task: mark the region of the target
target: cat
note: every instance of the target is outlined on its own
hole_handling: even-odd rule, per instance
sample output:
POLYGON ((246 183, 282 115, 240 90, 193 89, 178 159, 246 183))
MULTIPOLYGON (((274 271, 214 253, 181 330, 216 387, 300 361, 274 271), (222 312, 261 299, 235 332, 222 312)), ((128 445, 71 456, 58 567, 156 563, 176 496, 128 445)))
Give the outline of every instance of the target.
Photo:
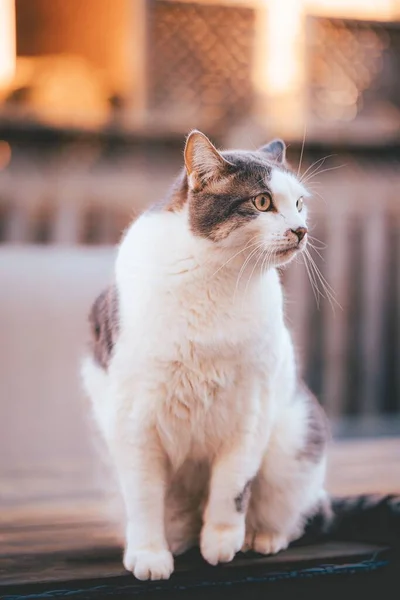
POLYGON ((287 164, 285 143, 277 139, 255 151, 218 151, 205 135, 195 129, 187 138, 184 154, 185 165, 167 199, 142 214, 124 234, 116 260, 114 284, 99 296, 91 310, 92 349, 82 365, 83 384, 92 402, 94 414, 115 467, 126 511, 124 566, 139 579, 168 579, 173 571, 174 557, 199 543, 202 556, 211 565, 231 561, 238 551, 252 550, 264 554, 277 553, 302 536, 312 519, 324 514, 324 523, 334 522, 335 510, 324 488, 328 427, 325 415, 317 400, 299 379, 292 340, 285 323, 279 270, 307 247, 307 190, 287 164))

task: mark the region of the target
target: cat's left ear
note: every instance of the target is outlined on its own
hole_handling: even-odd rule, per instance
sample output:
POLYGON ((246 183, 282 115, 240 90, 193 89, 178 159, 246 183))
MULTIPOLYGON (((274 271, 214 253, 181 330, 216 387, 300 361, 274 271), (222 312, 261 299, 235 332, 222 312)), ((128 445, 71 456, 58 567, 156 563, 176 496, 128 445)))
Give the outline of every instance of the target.
POLYGON ((282 139, 275 139, 266 145, 261 147, 259 150, 269 155, 270 159, 279 164, 284 164, 286 161, 286 146, 282 139))
POLYGON ((198 189, 209 180, 217 177, 221 175, 229 164, 218 151, 208 138, 198 130, 194 130, 189 135, 186 141, 184 156, 185 164, 188 177, 189 185, 191 189, 198 189))

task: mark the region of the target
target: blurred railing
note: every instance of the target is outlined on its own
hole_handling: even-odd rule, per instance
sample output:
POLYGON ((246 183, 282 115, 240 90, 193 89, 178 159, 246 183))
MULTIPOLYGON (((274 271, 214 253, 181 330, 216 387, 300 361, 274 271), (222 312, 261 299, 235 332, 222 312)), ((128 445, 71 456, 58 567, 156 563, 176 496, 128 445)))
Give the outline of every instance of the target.
MULTIPOLYGON (((18 81, 0 116, 0 244, 38 244, 76 249, 71 260, 77 260, 80 246, 116 244, 127 224, 151 202, 161 199, 182 163, 182 150, 161 144, 160 137, 171 138, 198 126, 214 138, 230 136, 229 146, 258 146, 272 133, 295 140, 302 136, 307 122, 307 148, 315 142, 333 146, 355 150, 353 158, 332 158, 333 164, 348 163, 343 169, 318 175, 312 207, 316 250, 310 249, 323 276, 311 271, 313 283, 322 289, 322 276, 328 281, 336 300, 330 302, 316 291, 319 309, 306 270, 301 260, 283 273, 287 289, 287 314, 300 350, 300 364, 307 380, 333 416, 400 412, 400 241, 399 169, 387 144, 397 144, 400 118, 400 89, 397 78, 400 61, 400 27, 396 23, 377 20, 398 18, 394 5, 383 17, 376 2, 376 11, 360 11, 360 20, 349 19, 344 3, 293 2, 290 20, 279 2, 258 0, 135 0, 103 3, 102 15, 85 56, 85 68, 74 81, 87 81, 86 66, 93 70, 93 90, 97 88, 93 60, 98 57, 97 37, 107 24, 128 49, 121 65, 113 53, 102 56, 112 75, 111 64, 119 64, 122 87, 107 87, 99 100, 103 107, 102 118, 78 131, 71 128, 77 121, 57 120, 58 103, 45 101, 50 80, 57 86, 59 99, 72 89, 68 78, 63 82, 67 64, 74 71, 76 63, 65 63, 62 53, 48 59, 60 15, 69 23, 62 47, 70 58, 81 47, 73 3, 42 1, 32 42, 31 22, 39 13, 34 7, 20 11, 19 43, 26 37, 25 53, 36 66, 29 81, 18 81), (354 159, 368 145, 371 159, 354 159), (40 110, 31 114, 32 99, 40 100, 40 110), (51 144, 42 143, 46 123, 51 144), (113 136, 123 142, 117 152, 111 140, 113 136), (54 79, 36 75, 55 71, 54 79), (82 141, 86 135, 92 137, 88 149, 82 141), (136 151, 130 154, 130 146, 136 142, 136 151), (151 137, 154 146, 144 149, 151 137), (33 131, 41 123, 41 131, 33 131)), ((90 23, 93 1, 85 14, 90 23)))
POLYGON ((321 17, 308 19, 307 24, 306 96, 307 114, 310 125, 308 133, 316 139, 341 139, 350 142, 366 143, 379 145, 398 138, 400 118, 400 88, 397 74, 400 67, 400 24, 396 22, 383 22, 321 17))
POLYGON ((319 250, 310 251, 331 291, 324 292, 321 279, 311 271, 311 276, 322 293, 317 310, 306 266, 294 265, 287 271, 288 306, 287 312, 303 355, 301 362, 307 381, 321 399, 331 415, 337 417, 344 414, 369 415, 400 411, 400 378, 397 366, 400 354, 400 208, 397 196, 400 183, 400 178, 396 170, 385 168, 355 168, 354 164, 347 174, 318 177, 324 183, 318 188, 326 199, 326 204, 320 199, 309 218, 316 223, 310 234, 322 241, 311 240, 319 250))
MULTIPOLYGON (((338 417, 345 414, 366 415, 400 412, 400 372, 397 366, 400 355, 400 207, 397 194, 400 187, 400 176, 396 168, 354 162, 341 170, 329 172, 318 177, 320 184, 311 203, 311 243, 316 245, 316 250, 310 250, 322 274, 331 287, 334 298, 329 303, 318 275, 310 273, 322 295, 317 292, 318 308, 304 263, 300 260, 283 273, 287 289, 287 317, 299 349, 301 367, 307 380, 332 415, 338 417)), ((0 227, 2 244, 35 243, 69 246, 92 244, 104 245, 117 242, 129 221, 149 203, 162 197, 173 173, 166 171, 162 176, 157 162, 150 162, 147 168, 114 172, 101 171, 97 173, 65 171, 43 177, 24 172, 0 174, 0 227)))
POLYGON ((15 77, 0 90, 0 122, 29 123, 34 122, 59 127, 95 130, 171 132, 182 134, 195 127, 202 128, 214 136, 235 128, 245 128, 255 140, 261 128, 290 139, 301 139, 307 121, 309 139, 353 139, 373 141, 379 135, 381 140, 395 139, 399 131, 400 93, 398 78, 400 47, 400 5, 395 0, 382 3, 349 3, 317 0, 113 0, 86 0, 84 11, 79 0, 17 1, 16 20, 17 57, 10 57, 16 64, 15 77))

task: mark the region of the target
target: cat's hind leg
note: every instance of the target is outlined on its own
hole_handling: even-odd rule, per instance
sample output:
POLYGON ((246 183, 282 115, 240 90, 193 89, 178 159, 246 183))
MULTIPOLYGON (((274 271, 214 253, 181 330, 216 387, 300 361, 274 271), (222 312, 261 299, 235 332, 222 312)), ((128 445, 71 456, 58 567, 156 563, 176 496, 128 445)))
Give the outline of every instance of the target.
POLYGON ((284 549, 293 541, 302 536, 307 518, 312 515, 326 498, 326 494, 324 490, 326 429, 325 418, 319 406, 300 405, 291 409, 273 433, 261 467, 252 485, 249 509, 247 514, 245 543, 243 549, 247 550, 251 549, 262 554, 274 554, 284 549))
POLYGON ((272 477, 265 464, 254 482, 252 490, 252 498, 250 503, 246 526, 246 537, 243 550, 253 550, 262 554, 274 554, 287 548, 290 543, 302 536, 307 518, 315 512, 325 497, 323 485, 322 465, 305 467, 299 464, 299 470, 295 476, 287 477, 283 474, 277 478, 272 477))

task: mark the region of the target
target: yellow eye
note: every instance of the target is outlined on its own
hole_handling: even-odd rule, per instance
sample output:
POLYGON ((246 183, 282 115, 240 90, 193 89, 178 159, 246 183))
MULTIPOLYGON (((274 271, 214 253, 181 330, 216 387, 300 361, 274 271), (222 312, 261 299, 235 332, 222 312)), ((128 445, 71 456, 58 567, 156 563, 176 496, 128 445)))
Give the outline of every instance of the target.
POLYGON ((299 213, 302 211, 303 207, 303 197, 301 197, 297 200, 296 205, 297 209, 299 213))
POLYGON ((272 204, 272 200, 271 196, 267 193, 262 193, 264 194, 260 194, 254 198, 253 203, 257 210, 262 211, 260 212, 265 212, 271 209, 273 205, 272 204))

